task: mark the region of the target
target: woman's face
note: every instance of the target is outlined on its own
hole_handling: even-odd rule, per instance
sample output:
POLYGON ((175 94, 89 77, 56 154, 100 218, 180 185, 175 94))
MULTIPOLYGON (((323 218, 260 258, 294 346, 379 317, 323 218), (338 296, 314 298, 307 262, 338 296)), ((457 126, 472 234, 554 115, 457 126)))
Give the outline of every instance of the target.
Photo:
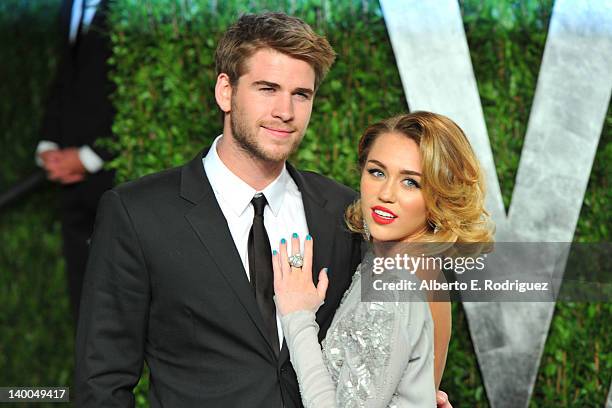
POLYGON ((361 175, 361 203, 364 219, 368 226, 372 237, 376 241, 409 241, 427 230, 427 211, 421 188, 421 177, 422 169, 419 149, 415 141, 400 133, 383 133, 376 138, 371 148, 361 175))

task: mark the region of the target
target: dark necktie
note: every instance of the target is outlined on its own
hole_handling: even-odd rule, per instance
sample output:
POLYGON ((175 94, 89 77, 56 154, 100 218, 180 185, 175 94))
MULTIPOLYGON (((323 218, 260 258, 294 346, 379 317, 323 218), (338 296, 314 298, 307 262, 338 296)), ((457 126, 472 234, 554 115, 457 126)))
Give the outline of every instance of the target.
POLYGON ((273 283, 273 275, 271 251, 269 240, 264 224, 263 212, 267 202, 264 194, 258 194, 253 198, 251 202, 254 208, 254 215, 252 227, 249 234, 248 244, 249 271, 251 284, 254 287, 256 300, 267 330, 267 334, 273 346, 274 352, 279 356, 279 345, 276 318, 276 308, 273 299, 274 292, 273 283))

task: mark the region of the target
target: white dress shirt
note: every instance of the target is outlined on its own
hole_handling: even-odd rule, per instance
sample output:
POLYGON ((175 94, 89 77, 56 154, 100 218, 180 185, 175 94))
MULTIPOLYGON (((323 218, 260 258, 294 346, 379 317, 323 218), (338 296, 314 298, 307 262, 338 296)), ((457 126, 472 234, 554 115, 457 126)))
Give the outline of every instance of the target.
POLYGON ((97 10, 97 8, 101 0, 74 0, 72 6, 69 33, 69 41, 74 44, 77 38, 79 25, 81 25, 81 32, 86 34, 97 10))
MULTIPOLYGON (((84 145, 78 148, 78 156, 85 169, 92 174, 97 172, 103 168, 104 162, 94 150, 88 145, 84 145)), ((46 140, 43 140, 38 143, 36 150, 35 157, 36 164, 40 167, 42 167, 43 163, 39 156, 42 152, 53 150, 58 150, 59 146, 54 142, 46 140)))
MULTIPOLYGON (((233 240, 246 272, 246 278, 250 279, 249 273, 248 250, 248 238, 254 215, 254 211, 251 201, 256 193, 264 193, 268 203, 264 210, 264 223, 270 242, 271 250, 278 250, 282 237, 287 240, 289 250, 291 250, 291 239, 293 232, 299 235, 301 244, 300 253, 303 253, 303 246, 308 230, 301 193, 285 167, 276 179, 261 191, 257 191, 229 170, 220 158, 217 152, 217 143, 222 135, 215 139, 207 155, 202 159, 204 168, 217 200, 227 222, 233 240)), ((277 313, 277 324, 280 346, 283 342, 283 335, 278 312, 277 313)))

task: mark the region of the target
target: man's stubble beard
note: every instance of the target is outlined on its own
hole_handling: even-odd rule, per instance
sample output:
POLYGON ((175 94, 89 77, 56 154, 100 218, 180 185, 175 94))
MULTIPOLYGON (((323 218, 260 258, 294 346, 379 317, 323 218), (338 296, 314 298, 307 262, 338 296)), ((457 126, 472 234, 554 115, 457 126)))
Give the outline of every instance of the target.
POLYGON ((231 104, 230 124, 233 137, 240 148, 253 158, 265 162, 278 163, 286 161, 298 148, 303 138, 303 134, 294 140, 289 150, 283 153, 276 154, 265 150, 258 142, 257 135, 250 131, 247 124, 243 119, 241 112, 234 103, 231 104))

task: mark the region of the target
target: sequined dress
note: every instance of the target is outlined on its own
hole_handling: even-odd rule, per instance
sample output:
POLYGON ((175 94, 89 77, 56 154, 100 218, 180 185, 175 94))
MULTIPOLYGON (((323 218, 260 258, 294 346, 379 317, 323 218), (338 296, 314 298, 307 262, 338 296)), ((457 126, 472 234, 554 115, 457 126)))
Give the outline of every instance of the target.
POLYGON ((435 395, 433 355, 433 324, 427 302, 361 302, 361 264, 355 273, 353 280, 342 300, 321 347, 316 339, 319 329, 312 311, 297 311, 282 317, 281 322, 293 365, 296 371, 303 403, 306 408, 362 407, 367 408, 402 407, 436 407, 435 395))

